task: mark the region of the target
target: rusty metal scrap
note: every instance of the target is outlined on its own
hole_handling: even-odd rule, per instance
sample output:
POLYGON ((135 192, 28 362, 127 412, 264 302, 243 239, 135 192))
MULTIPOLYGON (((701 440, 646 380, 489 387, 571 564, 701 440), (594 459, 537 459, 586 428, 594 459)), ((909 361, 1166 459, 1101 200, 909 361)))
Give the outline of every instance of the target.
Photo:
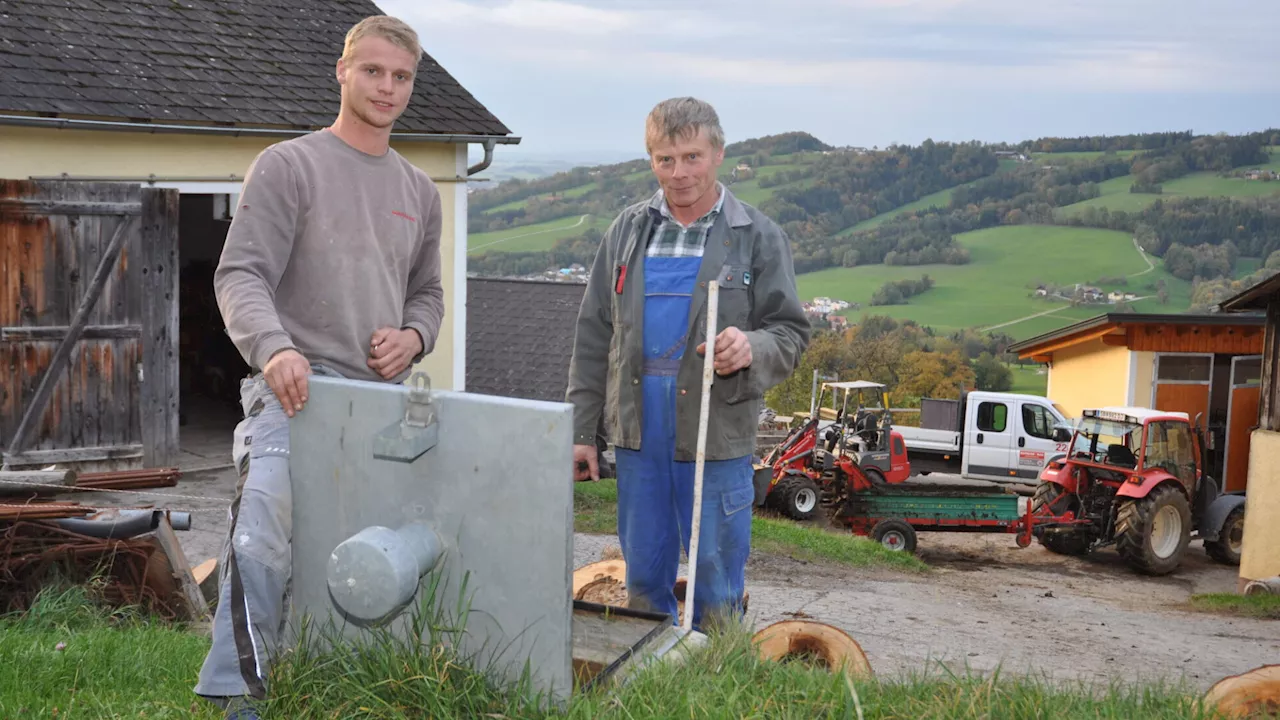
POLYGON ((175 486, 183 473, 177 468, 160 468, 158 469, 132 470, 86 473, 79 474, 75 484, 77 488, 104 490, 145 489, 175 486))
POLYGON ((177 619, 180 599, 175 595, 171 573, 163 571, 167 563, 155 561, 155 555, 164 553, 157 543, 147 538, 120 540, 94 538, 59 527, 52 523, 36 521, 19 521, 5 524, 0 532, 0 611, 19 612, 29 608, 53 570, 60 570, 67 580, 82 582, 95 578, 102 580, 96 587, 103 600, 115 606, 134 606, 169 620, 177 619))
POLYGON ((0 503, 0 521, 25 519, 24 520, 69 518, 86 516, 94 512, 95 508, 83 506, 77 503, 30 502, 21 504, 13 503, 0 503))
POLYGON ((128 490, 140 490, 176 486, 183 473, 177 468, 156 468, 151 469, 112 471, 85 473, 78 474, 73 485, 62 486, 51 482, 45 486, 24 486, 22 493, 34 496, 93 491, 128 490))

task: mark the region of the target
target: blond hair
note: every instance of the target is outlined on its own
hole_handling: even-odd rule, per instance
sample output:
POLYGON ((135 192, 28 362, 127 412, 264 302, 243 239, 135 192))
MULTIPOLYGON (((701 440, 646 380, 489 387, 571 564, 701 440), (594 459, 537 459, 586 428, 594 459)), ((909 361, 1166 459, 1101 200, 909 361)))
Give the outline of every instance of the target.
POLYGON ((655 106, 646 119, 645 130, 646 149, 651 151, 654 142, 664 137, 674 142, 683 137, 696 137, 700 130, 705 130, 714 149, 724 148, 724 134, 716 111, 710 104, 692 97, 681 97, 665 100, 655 106))
POLYGON ((359 40, 370 35, 380 37, 396 46, 413 54, 415 58, 415 63, 421 59, 422 51, 416 31, 404 21, 388 15, 378 15, 365 18, 351 28, 346 35, 342 58, 349 61, 354 47, 359 40))

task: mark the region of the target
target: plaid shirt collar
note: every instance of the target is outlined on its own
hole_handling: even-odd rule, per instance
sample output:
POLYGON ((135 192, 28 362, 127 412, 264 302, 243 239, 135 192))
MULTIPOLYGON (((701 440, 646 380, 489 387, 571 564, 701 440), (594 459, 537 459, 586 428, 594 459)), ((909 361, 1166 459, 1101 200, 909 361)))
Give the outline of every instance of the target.
POLYGON ((718 183, 719 197, 712 209, 700 218, 687 226, 682 224, 674 218, 661 190, 655 194, 649 205, 650 212, 654 215, 655 222, 647 243, 646 255, 650 257, 701 257, 711 228, 722 210, 727 193, 722 184, 718 183))

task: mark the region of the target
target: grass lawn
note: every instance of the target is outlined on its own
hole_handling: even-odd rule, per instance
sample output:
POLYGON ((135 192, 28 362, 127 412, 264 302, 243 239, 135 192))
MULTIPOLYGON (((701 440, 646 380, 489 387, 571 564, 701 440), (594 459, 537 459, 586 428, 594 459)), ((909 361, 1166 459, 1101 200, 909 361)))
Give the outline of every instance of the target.
POLYGON ((177 718, 221 718, 215 706, 198 699, 191 691, 210 643, 206 638, 164 624, 129 615, 113 618, 93 604, 83 587, 42 596, 26 616, 0 618, 0 718, 97 718, 114 717, 177 718))
POLYGON ((1268 595, 1253 595, 1249 596, 1227 593, 1209 594, 1193 595, 1190 600, 1191 607, 1196 610, 1244 617, 1280 620, 1280 596, 1268 595))
MULTIPOLYGON (((927 567, 913 555, 890 551, 871 541, 848 533, 823 530, 815 525, 804 525, 784 519, 756 516, 752 520, 752 551, 788 556, 807 561, 829 561, 856 567, 884 567, 907 571, 924 571, 927 567)), ((615 479, 603 479, 599 482, 576 483, 575 488, 575 532, 610 534, 617 533, 616 515, 617 487, 615 479)))
MULTIPOLYGON (((332 635, 306 632, 299 647, 286 653, 273 671, 263 718, 568 718, 572 719, 707 718, 934 718, 952 720, 1051 717, 1174 720, 1199 720, 1211 717, 1197 703, 1198 693, 1185 685, 1056 685, 1008 670, 989 677, 930 665, 906 676, 853 680, 802 661, 776 662, 759 659, 745 629, 713 634, 709 646, 680 663, 664 663, 643 672, 625 686, 578 693, 563 707, 540 706, 530 693, 496 688, 450 646, 463 630, 443 615, 426 612, 417 616, 428 643, 406 643, 377 631, 366 641, 336 650, 323 649, 332 635)), ((113 624, 86 603, 83 593, 43 597, 29 616, 1 619, 0 717, 101 718, 218 718, 221 713, 189 692, 209 643, 205 637, 140 621, 113 624)), ((442 607, 428 596, 422 607, 442 607)))
POLYGON ((518 252, 550 250, 559 239, 579 236, 591 227, 604 232, 612 218, 604 219, 588 215, 562 218, 541 223, 511 228, 494 232, 469 234, 468 239, 468 255, 490 252, 518 252))
MULTIPOLYGON (((993 326, 1023 320, 997 329, 1021 339, 1105 312, 1105 308, 1071 308, 1065 303, 1033 298, 1035 283, 1095 283, 1099 278, 1135 274, 1149 269, 1126 233, 1099 229, 1022 225, 998 227, 957 235, 956 240, 971 251, 971 261, 968 265, 896 266, 872 265, 853 268, 831 268, 797 277, 802 300, 825 296, 863 304, 861 311, 847 311, 852 320, 865 313, 912 319, 943 332, 974 326, 993 326), (888 281, 919 277, 928 273, 935 282, 933 289, 912 298, 904 305, 870 307, 871 294, 888 281)), ((1175 287, 1172 278, 1158 269, 1130 280, 1127 288, 1141 294, 1143 285, 1163 277, 1170 283, 1170 310, 1189 304, 1189 284, 1175 287)))
POLYGON ((1025 366, 1009 365, 1013 378, 1013 384, 1010 392, 1015 393, 1043 396, 1047 395, 1047 387, 1048 375, 1039 373, 1044 372, 1044 367, 1037 365, 1029 365, 1025 366))

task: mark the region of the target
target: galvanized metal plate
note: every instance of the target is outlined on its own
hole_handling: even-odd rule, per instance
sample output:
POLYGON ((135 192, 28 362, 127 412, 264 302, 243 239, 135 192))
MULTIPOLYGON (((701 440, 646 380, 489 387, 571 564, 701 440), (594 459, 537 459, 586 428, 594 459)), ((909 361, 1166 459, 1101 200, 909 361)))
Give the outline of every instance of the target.
MULTIPOLYGON (((534 689, 565 699, 572 692, 571 649, 572 603, 568 589, 572 571, 572 405, 445 391, 431 392, 439 441, 411 462, 375 457, 378 434, 406 417, 409 387, 312 375, 307 407, 290 422, 290 463, 293 494, 293 604, 288 635, 291 643, 301 618, 309 615, 314 626, 331 622, 351 639, 368 632, 335 605, 327 581, 331 553, 341 543, 371 525, 396 529, 410 522, 427 522, 443 543, 443 553, 433 573, 441 574, 444 607, 459 607, 465 579, 466 635, 458 649, 507 680, 516 680, 527 666, 534 689)), ((412 631, 405 611, 386 625, 401 638, 412 631)))

